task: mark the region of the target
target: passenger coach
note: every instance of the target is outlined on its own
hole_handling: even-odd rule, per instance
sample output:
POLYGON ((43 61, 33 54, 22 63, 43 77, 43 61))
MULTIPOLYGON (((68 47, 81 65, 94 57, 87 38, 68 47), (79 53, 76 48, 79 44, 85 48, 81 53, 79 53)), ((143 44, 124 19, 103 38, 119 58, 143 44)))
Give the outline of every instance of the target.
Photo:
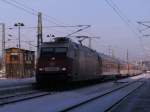
POLYGON ((105 55, 101 53, 97 53, 97 52, 89 48, 71 41, 69 38, 63 37, 58 37, 56 38, 55 38, 54 42, 44 42, 40 47, 40 49, 38 53, 37 63, 36 72, 36 79, 38 83, 42 83, 56 81, 80 81, 98 79, 105 77, 112 76, 119 76, 121 72, 120 71, 120 61, 109 56, 105 55))

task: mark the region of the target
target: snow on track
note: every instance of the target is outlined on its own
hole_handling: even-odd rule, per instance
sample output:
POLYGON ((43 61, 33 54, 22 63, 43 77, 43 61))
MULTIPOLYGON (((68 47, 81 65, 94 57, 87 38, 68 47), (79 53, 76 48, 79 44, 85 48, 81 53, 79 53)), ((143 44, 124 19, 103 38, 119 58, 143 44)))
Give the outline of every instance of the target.
POLYGON ((61 92, 62 93, 57 93, 53 95, 46 96, 35 99, 29 100, 23 102, 15 103, 7 105, 1 106, 0 108, 0 112, 57 112, 63 109, 67 108, 80 102, 82 102, 88 99, 89 98, 94 97, 92 96, 103 94, 109 91, 124 85, 128 83, 136 80, 143 77, 143 79, 146 75, 144 74, 142 75, 125 79, 119 80, 117 84, 112 82, 102 84, 98 84, 94 86, 84 88, 76 90, 61 92))

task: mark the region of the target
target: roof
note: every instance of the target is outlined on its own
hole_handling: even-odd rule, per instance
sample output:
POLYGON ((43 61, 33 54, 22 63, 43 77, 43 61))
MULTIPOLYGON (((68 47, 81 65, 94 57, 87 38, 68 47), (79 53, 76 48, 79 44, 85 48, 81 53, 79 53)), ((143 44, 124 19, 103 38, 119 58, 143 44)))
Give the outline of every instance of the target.
MULTIPOLYGON (((18 49, 20 48, 13 47, 5 49, 7 51, 8 50, 12 50, 13 49, 20 50, 18 49)), ((36 52, 34 51, 33 51, 25 49, 20 49, 21 51, 28 52, 36 52)))

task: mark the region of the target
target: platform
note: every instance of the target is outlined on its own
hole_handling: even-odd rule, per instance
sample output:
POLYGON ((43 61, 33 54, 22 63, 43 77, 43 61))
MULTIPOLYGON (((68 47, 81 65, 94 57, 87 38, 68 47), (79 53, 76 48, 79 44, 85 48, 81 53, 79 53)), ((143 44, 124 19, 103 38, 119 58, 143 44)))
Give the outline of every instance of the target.
POLYGON ((141 87, 135 91, 126 98, 113 108, 111 112, 150 112, 150 78, 148 78, 142 87, 141 87))
POLYGON ((9 79, 5 78, 4 80, 4 78, 0 79, 0 88, 4 87, 17 86, 29 84, 35 83, 35 78, 33 78, 35 77, 31 78, 17 79, 9 79))

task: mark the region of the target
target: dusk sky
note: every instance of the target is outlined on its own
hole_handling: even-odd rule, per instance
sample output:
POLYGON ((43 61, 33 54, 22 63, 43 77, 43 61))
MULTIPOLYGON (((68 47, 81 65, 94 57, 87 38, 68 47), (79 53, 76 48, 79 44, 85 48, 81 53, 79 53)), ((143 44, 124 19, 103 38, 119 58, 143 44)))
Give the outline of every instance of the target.
MULTIPOLYGON (((133 61, 144 59, 150 59, 149 54, 150 56, 150 38, 141 36, 144 35, 150 34, 150 29, 145 30, 141 33, 138 32, 138 29, 146 28, 141 25, 137 24, 137 21, 150 21, 150 0, 0 0, 0 22, 6 24, 6 38, 13 38, 14 40, 5 43, 7 47, 16 46, 16 42, 15 38, 17 38, 18 33, 16 28, 11 30, 7 29, 10 27, 13 27, 14 23, 19 22, 23 22, 25 25, 25 27, 21 29, 21 40, 24 41, 34 41, 33 44, 37 43, 36 42, 36 28, 27 28, 30 27, 37 27, 37 16, 34 15, 36 12, 32 10, 35 10, 43 13, 43 26, 64 25, 91 25, 91 28, 85 30, 75 35, 86 35, 96 37, 100 37, 100 39, 92 39, 92 48, 100 52, 107 54, 109 53, 109 47, 113 49, 115 57, 118 57, 125 60, 126 58, 126 52, 129 48, 129 59, 133 61), (120 12, 119 13, 122 17, 122 19, 118 16, 114 10, 109 6, 108 2, 113 3, 120 12), (26 11, 35 12, 33 15, 26 11), (8 37, 8 33, 12 35, 12 37, 8 37), (25 11, 20 8, 25 8, 25 11), (127 23, 127 24, 123 21, 124 19, 127 23)), ((48 29, 44 29, 44 39, 46 42, 46 34, 53 34, 56 36, 64 36, 76 30, 78 28, 50 28, 48 29)), ((28 45, 26 43, 22 42, 22 47, 29 49, 28 45)), ((33 50, 36 48, 32 48, 33 50)), ((86 44, 87 46, 87 41, 86 44)))

